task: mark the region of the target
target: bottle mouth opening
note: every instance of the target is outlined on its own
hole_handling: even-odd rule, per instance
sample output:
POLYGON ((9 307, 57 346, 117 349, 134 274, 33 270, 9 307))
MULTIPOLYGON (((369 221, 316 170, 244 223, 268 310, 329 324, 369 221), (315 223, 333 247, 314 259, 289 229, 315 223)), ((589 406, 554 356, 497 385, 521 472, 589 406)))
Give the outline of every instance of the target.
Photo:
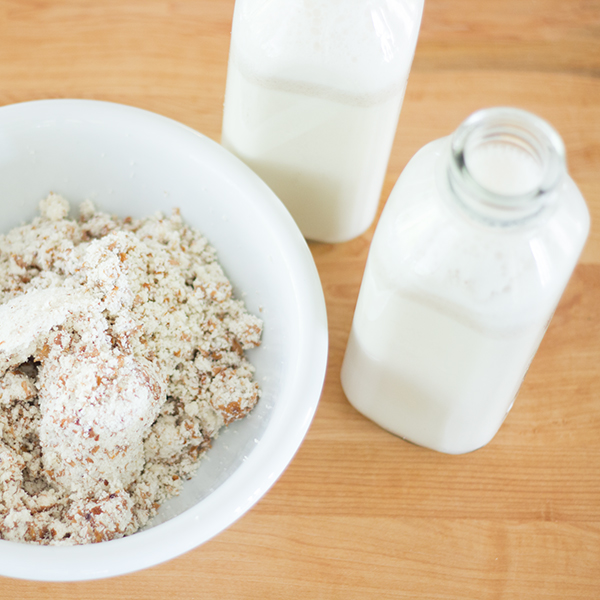
POLYGON ((523 110, 511 108, 491 108, 476 112, 461 124, 451 139, 451 153, 448 177, 451 187, 464 204, 488 221, 520 221, 536 214, 552 203, 557 189, 566 172, 564 145, 560 136, 545 120, 523 110))

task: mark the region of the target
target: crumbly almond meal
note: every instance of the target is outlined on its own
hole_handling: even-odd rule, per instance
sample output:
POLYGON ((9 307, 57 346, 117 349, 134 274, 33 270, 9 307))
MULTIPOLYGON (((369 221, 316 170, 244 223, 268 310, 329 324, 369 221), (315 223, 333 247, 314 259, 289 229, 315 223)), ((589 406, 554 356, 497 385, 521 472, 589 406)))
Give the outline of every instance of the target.
POLYGON ((213 248, 201 234, 184 224, 177 210, 169 219, 159 214, 143 219, 119 219, 97 211, 89 200, 81 204, 79 221, 68 219, 69 203, 59 195, 51 194, 40 203, 40 216, 0 237, 0 535, 1 539, 44 544, 77 544, 101 542, 134 533, 153 517, 162 503, 179 492, 183 482, 194 474, 200 457, 223 426, 248 414, 261 394, 243 350, 259 346, 263 321, 247 312, 242 301, 235 299, 213 248))

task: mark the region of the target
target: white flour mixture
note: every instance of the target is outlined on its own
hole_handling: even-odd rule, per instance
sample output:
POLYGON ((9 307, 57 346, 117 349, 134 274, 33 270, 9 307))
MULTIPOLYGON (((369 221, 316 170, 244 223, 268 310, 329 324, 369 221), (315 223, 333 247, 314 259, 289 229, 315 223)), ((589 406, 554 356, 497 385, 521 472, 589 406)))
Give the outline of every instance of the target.
POLYGON ((90 202, 82 203, 78 222, 67 218, 69 203, 53 193, 40 204, 41 217, 0 237, 0 539, 48 544, 77 544, 104 541, 134 533, 154 515, 161 503, 179 492, 183 481, 194 473, 199 459, 221 427, 247 414, 259 399, 259 389, 243 350, 259 346, 263 321, 247 312, 242 302, 232 297, 232 288, 217 261, 216 253, 201 234, 185 225, 177 212, 168 219, 159 214, 142 220, 120 219, 96 211, 90 202))

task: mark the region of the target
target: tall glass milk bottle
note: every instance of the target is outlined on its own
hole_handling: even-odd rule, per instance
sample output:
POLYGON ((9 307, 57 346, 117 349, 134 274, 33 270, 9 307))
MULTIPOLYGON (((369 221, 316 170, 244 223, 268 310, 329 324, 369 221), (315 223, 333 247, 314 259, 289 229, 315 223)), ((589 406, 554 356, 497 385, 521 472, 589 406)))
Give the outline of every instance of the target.
POLYGON ((563 142, 555 130, 542 119, 518 109, 494 108, 477 112, 465 121, 452 136, 429 143, 410 160, 391 193, 378 224, 369 253, 342 368, 342 384, 348 399, 358 410, 384 428, 412 442, 442 452, 456 454, 472 451, 487 444, 497 432, 510 408, 582 250, 589 231, 589 213, 580 192, 566 171, 563 142))
POLYGON ((286 205, 306 238, 326 242, 342 242, 358 236, 370 226, 376 213, 418 35, 424 0, 236 0, 230 50, 221 143, 249 165, 274 191, 286 205))

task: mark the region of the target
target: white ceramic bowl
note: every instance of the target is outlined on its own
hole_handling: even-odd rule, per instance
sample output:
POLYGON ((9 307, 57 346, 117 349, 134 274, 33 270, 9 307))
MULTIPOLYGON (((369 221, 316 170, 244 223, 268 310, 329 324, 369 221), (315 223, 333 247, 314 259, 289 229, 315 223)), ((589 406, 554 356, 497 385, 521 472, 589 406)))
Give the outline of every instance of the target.
POLYGON ((325 376, 328 340, 324 297, 313 259, 301 233, 280 201, 253 172, 214 141, 172 120, 135 108, 102 102, 75 100, 47 100, 0 107, 0 229, 1 233, 36 215, 38 202, 51 191, 62 194, 75 205, 89 197, 99 209, 115 214, 142 217, 159 210, 170 214, 171 207, 180 207, 184 220, 202 231, 217 250, 219 259, 233 284, 236 295, 243 297, 250 311, 264 318, 263 344, 249 354, 262 390, 262 398, 252 414, 223 431, 201 462, 199 472, 185 486, 181 495, 165 504, 149 528, 125 538, 86 546, 51 547, 0 541, 0 574, 18 578, 55 581, 92 579, 119 575, 152 566, 198 546, 233 523, 259 500, 282 473, 301 444, 316 409, 325 376))

